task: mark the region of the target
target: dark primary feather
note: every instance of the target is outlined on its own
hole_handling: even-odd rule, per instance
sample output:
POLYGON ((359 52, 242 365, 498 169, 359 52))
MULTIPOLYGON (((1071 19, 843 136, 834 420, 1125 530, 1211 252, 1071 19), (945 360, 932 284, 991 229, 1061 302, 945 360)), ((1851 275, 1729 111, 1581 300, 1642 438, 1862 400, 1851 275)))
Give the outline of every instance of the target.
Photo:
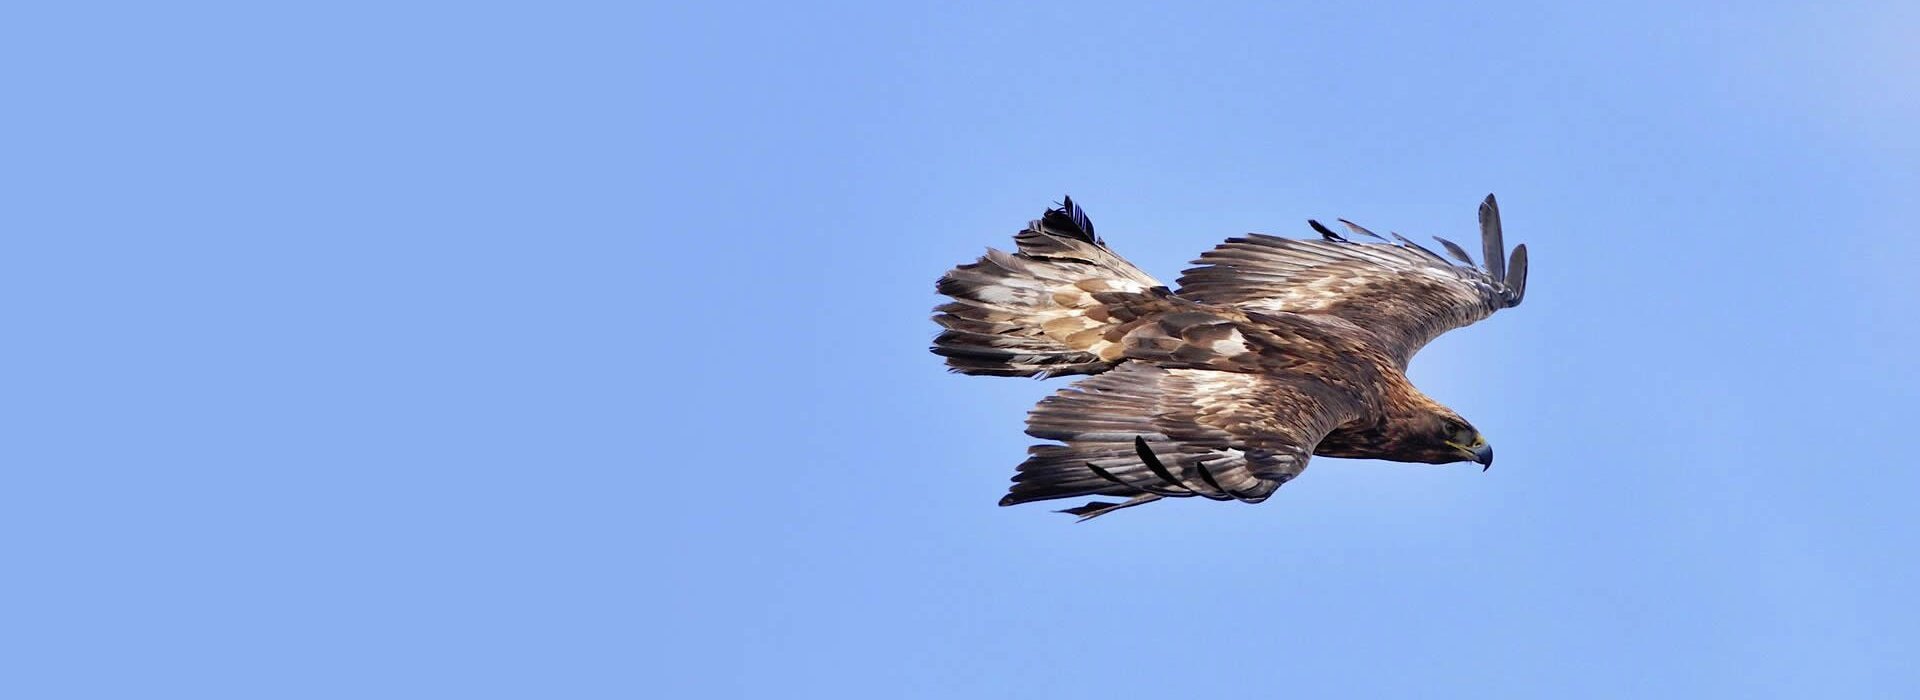
POLYGON ((1445 249, 1457 260, 1470 267, 1476 266, 1476 264, 1467 252, 1459 245, 1443 237, 1435 236, 1435 240, 1442 244, 1445 249))
POLYGON ((1327 241, 1346 242, 1346 239, 1333 231, 1316 220, 1309 219, 1307 223, 1327 241))
POLYGON ((1142 494, 1120 503, 1116 503, 1100 501, 1092 501, 1080 506, 1059 510, 1055 512, 1078 516, 1078 522, 1082 522, 1114 511, 1160 500, 1161 496, 1150 494, 1142 494))
POLYGON ((1049 210, 1046 214, 1064 219, 1063 222, 1047 222, 1065 231, 1070 230, 1071 234, 1081 240, 1098 245, 1105 245, 1097 236, 1093 225, 1083 209, 1068 196, 1064 196, 1061 208, 1049 210))
POLYGON ((1383 242, 1387 242, 1387 239, 1351 221, 1342 218, 1337 220, 1355 233, 1369 237, 1383 242))
POLYGON ((1512 289, 1510 306, 1517 306, 1523 299, 1525 295, 1527 270, 1527 249, 1525 244, 1519 244, 1513 251, 1508 271, 1507 284, 1512 289))
POLYGON ((1390 232, 1390 235, 1401 244, 1423 253, 1430 258, 1441 263, 1451 265, 1444 258, 1430 249, 1415 242, 1396 232, 1390 232))
POLYGON ((1498 206, 1494 195, 1490 193, 1480 206, 1478 211, 1479 221, 1482 232, 1483 258, 1487 261, 1487 269, 1496 282, 1506 280, 1506 255, 1498 206))
POLYGON ((1179 479, 1171 473, 1153 452, 1151 447, 1142 436, 1136 436, 1134 444, 1136 454, 1153 474, 1167 484, 1173 485, 1179 490, 1191 495, 1193 491, 1180 484, 1179 479))

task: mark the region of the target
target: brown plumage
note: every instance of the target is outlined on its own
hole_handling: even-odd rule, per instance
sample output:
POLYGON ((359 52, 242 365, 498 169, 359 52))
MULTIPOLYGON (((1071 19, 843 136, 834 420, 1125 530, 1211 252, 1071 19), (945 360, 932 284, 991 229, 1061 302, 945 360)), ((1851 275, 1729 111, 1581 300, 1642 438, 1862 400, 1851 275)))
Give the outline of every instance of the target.
POLYGON ((1322 240, 1288 239, 1256 234, 1230 240, 1201 256, 1171 290, 1108 249, 1070 197, 1015 236, 1017 253, 996 251, 945 274, 936 289, 954 300, 938 307, 934 318, 944 329, 931 348, 957 373, 1001 376, 1093 375, 1040 402, 1029 415, 1027 434, 1059 443, 1032 446, 1001 505, 1095 495, 1125 497, 1121 502, 1094 501, 1064 511, 1084 519, 1173 496, 1259 502, 1302 471, 1312 455, 1433 463, 1474 461, 1490 466, 1492 449, 1468 422, 1414 388, 1403 373, 1415 352, 1435 337, 1521 303, 1528 263, 1524 244, 1506 255, 1496 201, 1490 194, 1480 207, 1484 267, 1476 267, 1464 247, 1439 239, 1459 265, 1394 233, 1395 243, 1342 219, 1349 232, 1379 241, 1359 243, 1310 220, 1322 240))

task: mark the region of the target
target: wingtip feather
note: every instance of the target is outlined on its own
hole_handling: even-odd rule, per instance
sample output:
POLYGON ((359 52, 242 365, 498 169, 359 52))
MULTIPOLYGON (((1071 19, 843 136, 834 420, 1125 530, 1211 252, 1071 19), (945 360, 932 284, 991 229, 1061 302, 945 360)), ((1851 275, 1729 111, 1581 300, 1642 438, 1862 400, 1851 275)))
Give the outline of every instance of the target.
POLYGON ((1097 245, 1102 244, 1088 216, 1080 206, 1068 195, 1063 195, 1060 211, 1070 220, 1082 239, 1097 245))
POLYGON ((1346 219, 1342 218, 1337 220, 1354 233, 1382 241, 1386 241, 1387 239, 1374 232, 1346 219))
POLYGON ((1448 239, 1434 235, 1434 239, 1441 244, 1447 251, 1453 257, 1469 267, 1473 267, 1476 265, 1471 257, 1465 249, 1456 243, 1448 239))
POLYGON ((1324 240, 1338 242, 1347 242, 1349 241, 1316 220, 1309 219, 1308 223, 1311 228, 1322 236, 1324 240))
POLYGON ((1525 294, 1528 263, 1527 247, 1525 243, 1515 246, 1509 266, 1509 277, 1506 282, 1512 292, 1512 304, 1517 306, 1523 299, 1525 294))
POLYGON ((1486 268, 1495 281, 1506 281, 1506 251, 1504 245, 1500 214, 1496 198, 1491 192, 1483 201, 1479 208, 1479 221, 1482 233, 1483 258, 1486 262, 1486 268))
POLYGON ((1431 250, 1411 240, 1399 233, 1390 231, 1390 235, 1401 244, 1426 255, 1432 259, 1438 261, 1444 265, 1448 265, 1447 259, 1443 257, 1431 250))

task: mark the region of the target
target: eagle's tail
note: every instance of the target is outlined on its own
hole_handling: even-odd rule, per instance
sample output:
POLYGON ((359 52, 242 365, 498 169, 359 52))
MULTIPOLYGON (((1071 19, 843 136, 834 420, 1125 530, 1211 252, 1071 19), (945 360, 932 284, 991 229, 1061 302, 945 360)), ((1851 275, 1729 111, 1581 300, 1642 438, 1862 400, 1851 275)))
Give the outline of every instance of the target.
POLYGON ((1061 207, 1050 209, 1015 237, 1018 253, 991 250, 978 261, 953 268, 939 280, 936 290, 954 300, 937 307, 934 320, 946 329, 934 340, 933 352, 946 357, 951 371, 978 375, 1042 377, 1102 372, 1119 360, 1121 348, 1115 343, 1138 319, 1122 310, 1131 301, 1170 294, 1158 281, 1106 248, 1083 211, 1068 197, 1061 207))

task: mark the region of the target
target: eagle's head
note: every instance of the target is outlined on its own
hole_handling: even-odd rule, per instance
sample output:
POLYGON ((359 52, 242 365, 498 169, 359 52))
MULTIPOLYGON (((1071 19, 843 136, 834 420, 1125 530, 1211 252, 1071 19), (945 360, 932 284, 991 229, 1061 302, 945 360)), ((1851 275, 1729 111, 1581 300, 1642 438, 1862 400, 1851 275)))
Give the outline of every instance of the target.
POLYGON ((1470 461, 1483 465, 1483 471, 1491 466, 1493 459, 1492 447, 1472 425, 1452 411, 1442 409, 1417 422, 1415 434, 1401 446, 1411 461, 1439 464, 1470 461))

